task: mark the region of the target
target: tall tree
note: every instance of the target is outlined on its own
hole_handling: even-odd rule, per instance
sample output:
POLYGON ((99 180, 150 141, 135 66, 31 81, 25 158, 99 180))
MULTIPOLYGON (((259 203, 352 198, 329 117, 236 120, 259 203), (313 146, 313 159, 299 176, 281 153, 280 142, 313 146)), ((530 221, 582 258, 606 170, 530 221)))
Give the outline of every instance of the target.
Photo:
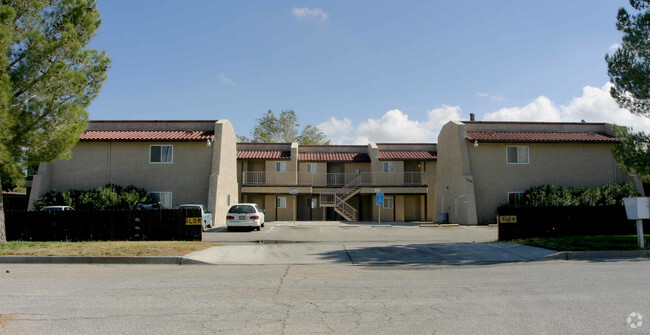
MULTIPOLYGON (((605 57, 608 64, 608 72, 610 79, 614 85, 610 92, 621 108, 625 108, 632 113, 650 118, 650 0, 630 0, 630 5, 637 11, 631 15, 624 7, 618 10, 616 28, 623 33, 621 47, 614 53, 605 57)), ((650 137, 644 133, 635 133, 630 129, 619 128, 616 135, 622 140, 613 150, 614 155, 623 170, 637 176, 646 183, 650 182, 650 170, 647 165, 650 160, 650 137)))
MULTIPOLYGON (((29 162, 50 161, 60 157, 69 157, 71 150, 87 126, 88 117, 86 109, 97 95, 106 76, 106 72, 110 65, 110 60, 103 51, 86 48, 101 22, 95 0, 0 0, 0 179, 7 178, 17 183, 24 177, 22 170, 29 162)), ((0 242, 6 242, 3 204, 0 198, 0 242)))
POLYGON ((277 118, 273 111, 269 109, 261 118, 257 119, 257 123, 255 127, 251 132, 251 140, 244 136, 238 136, 238 142, 245 142, 270 143, 281 143, 298 142, 305 145, 316 144, 328 145, 332 143, 326 138, 325 134, 316 127, 311 125, 306 126, 299 134, 299 130, 298 118, 296 114, 293 110, 283 110, 277 118))

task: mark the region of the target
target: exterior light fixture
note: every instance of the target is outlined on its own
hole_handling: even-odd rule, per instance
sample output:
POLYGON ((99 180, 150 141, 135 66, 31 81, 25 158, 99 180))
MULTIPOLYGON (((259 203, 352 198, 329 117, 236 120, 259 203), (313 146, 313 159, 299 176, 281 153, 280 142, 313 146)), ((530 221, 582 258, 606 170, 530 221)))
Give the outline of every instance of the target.
POLYGON ((473 145, 474 147, 478 147, 478 142, 479 141, 475 140, 473 145))
POLYGON ((207 139, 207 146, 211 146, 212 145, 212 141, 209 139, 207 139))

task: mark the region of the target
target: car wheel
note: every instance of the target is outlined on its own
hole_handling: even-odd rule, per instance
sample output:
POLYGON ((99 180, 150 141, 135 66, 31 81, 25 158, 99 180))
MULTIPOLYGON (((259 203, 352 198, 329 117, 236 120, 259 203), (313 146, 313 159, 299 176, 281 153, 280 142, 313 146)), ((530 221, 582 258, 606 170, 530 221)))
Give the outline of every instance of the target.
POLYGON ((227 231, 231 232, 235 229, 233 227, 227 227, 227 231))
POLYGON ((264 227, 266 225, 263 223, 261 223, 261 227, 264 227))
POLYGON ((254 228, 256 229, 255 230, 259 231, 262 229, 260 228, 262 227, 258 226, 254 228))

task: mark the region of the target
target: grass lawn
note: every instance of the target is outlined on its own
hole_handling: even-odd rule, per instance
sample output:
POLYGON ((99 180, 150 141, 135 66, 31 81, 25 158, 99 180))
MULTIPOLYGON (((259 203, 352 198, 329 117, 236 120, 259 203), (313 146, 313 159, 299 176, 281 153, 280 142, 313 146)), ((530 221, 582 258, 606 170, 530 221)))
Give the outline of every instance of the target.
MULTIPOLYGON (((621 235, 605 236, 602 235, 598 236, 578 236, 556 237, 548 237, 532 238, 514 240, 511 242, 560 251, 581 251, 604 250, 639 250, 636 235, 621 235)), ((650 251, 650 235, 644 235, 645 239, 645 249, 650 251)))
POLYGON ((12 241, 4 244, 0 244, 0 256, 12 255, 31 256, 183 256, 191 252, 200 250, 217 245, 209 242, 173 241, 103 241, 81 242, 38 242, 12 241))

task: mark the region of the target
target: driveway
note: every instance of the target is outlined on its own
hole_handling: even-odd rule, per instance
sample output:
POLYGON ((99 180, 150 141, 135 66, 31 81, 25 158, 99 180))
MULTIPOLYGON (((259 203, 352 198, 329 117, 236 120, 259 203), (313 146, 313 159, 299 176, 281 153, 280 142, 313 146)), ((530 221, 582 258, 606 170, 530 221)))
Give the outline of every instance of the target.
POLYGON ((230 232, 223 228, 212 229, 202 235, 204 241, 224 243, 257 242, 261 241, 270 242, 274 241, 291 242, 432 242, 436 243, 477 242, 485 242, 496 241, 498 232, 496 227, 478 226, 456 226, 432 227, 417 223, 390 222, 379 225, 375 222, 342 223, 329 221, 301 222, 280 222, 267 222, 265 227, 258 231, 245 230, 230 232))
POLYGON ((269 223, 260 231, 247 231, 229 232, 225 229, 216 229, 203 234, 204 241, 212 241, 222 245, 186 255, 186 259, 212 264, 344 264, 357 265, 420 265, 424 264, 445 265, 474 265, 537 260, 555 253, 554 251, 509 243, 497 243, 497 228, 481 226, 450 226, 442 227, 420 226, 419 224, 391 223, 387 226, 378 226, 372 223, 345 224, 330 222, 299 222, 294 225, 291 221, 269 223))

